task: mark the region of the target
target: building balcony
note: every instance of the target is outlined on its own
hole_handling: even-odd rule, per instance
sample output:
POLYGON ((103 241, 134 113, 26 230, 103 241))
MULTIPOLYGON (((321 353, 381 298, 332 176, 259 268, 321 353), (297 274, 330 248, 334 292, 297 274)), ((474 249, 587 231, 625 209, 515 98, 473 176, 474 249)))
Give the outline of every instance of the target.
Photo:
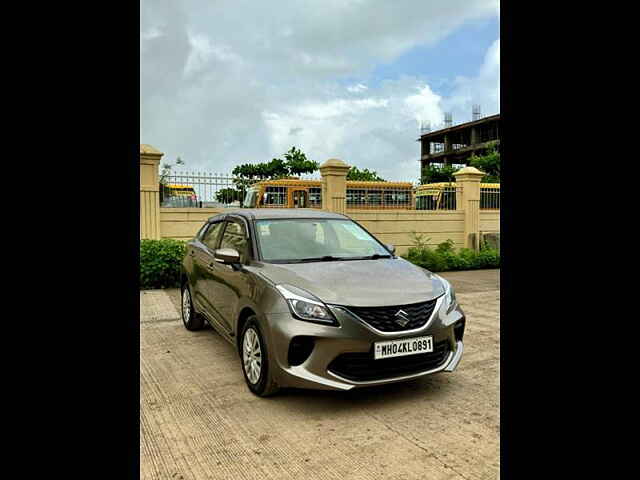
POLYGON ((422 155, 420 161, 427 161, 431 163, 438 163, 438 159, 451 158, 455 158, 459 157, 466 158, 478 151, 482 151, 499 146, 500 141, 497 139, 453 149, 445 150, 428 154, 422 155))

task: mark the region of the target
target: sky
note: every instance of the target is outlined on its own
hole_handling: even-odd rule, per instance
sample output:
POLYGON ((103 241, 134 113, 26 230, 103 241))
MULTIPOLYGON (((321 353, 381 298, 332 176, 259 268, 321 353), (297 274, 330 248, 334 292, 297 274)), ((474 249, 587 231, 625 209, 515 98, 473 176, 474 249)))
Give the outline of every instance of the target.
POLYGON ((500 55, 499 0, 275 0, 271 2, 248 0, 140 0, 140 143, 150 144, 164 153, 163 163, 174 163, 178 156, 185 162, 183 169, 229 174, 237 164, 270 161, 295 146, 320 163, 336 157, 351 165, 372 170, 388 180, 416 181, 420 175, 420 122, 429 123, 433 129, 442 126, 445 112, 452 112, 454 125, 471 120, 472 104, 480 104, 483 116, 499 113, 499 77, 500 55))

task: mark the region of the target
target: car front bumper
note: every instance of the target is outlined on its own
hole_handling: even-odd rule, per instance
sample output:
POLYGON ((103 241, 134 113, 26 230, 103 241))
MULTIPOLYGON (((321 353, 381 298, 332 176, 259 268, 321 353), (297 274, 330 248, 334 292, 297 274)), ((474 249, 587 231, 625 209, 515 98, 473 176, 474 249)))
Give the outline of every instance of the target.
MULTIPOLYGON (((429 321, 422 327, 411 331, 387 333, 378 331, 345 310, 346 307, 329 306, 341 325, 339 327, 322 325, 299 320, 286 313, 271 314, 266 316, 268 331, 267 339, 274 379, 282 387, 310 388, 332 390, 348 390, 358 387, 378 385, 404 381, 443 371, 453 371, 460 361, 463 351, 462 338, 456 339, 454 326, 465 320, 464 313, 458 305, 450 312, 446 313, 446 307, 442 305, 444 297, 440 297, 429 321), (423 370, 413 370, 409 373, 383 375, 383 378, 367 379, 347 378, 333 370, 331 363, 342 354, 358 354, 363 358, 370 358, 370 363, 375 370, 376 362, 384 362, 384 360, 373 361, 373 342, 416 337, 432 334, 434 345, 447 345, 447 353, 442 362, 423 370), (300 365, 290 365, 289 360, 289 347, 292 339, 299 336, 313 338, 313 349, 306 359, 300 365)), ((413 358, 421 355, 402 356, 404 363, 410 363, 413 358)))

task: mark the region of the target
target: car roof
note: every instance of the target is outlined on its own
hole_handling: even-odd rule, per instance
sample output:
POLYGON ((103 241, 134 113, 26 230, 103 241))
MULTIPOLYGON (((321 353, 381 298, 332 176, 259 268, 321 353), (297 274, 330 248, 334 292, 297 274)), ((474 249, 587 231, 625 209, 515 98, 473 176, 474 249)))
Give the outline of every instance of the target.
POLYGON ((330 219, 347 219, 347 216, 340 214, 316 209, 290 208, 259 208, 255 209, 243 208, 241 209, 228 209, 210 218, 209 221, 216 220, 225 215, 233 215, 242 216, 248 219, 286 219, 307 218, 330 219))

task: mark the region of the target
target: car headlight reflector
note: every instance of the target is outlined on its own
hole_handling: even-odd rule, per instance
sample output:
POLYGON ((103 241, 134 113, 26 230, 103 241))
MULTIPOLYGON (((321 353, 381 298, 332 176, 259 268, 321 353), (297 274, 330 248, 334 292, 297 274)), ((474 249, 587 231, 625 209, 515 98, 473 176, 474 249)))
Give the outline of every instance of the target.
POLYGON ((296 299, 290 299, 289 301, 297 315, 306 319, 323 320, 331 320, 331 315, 325 307, 318 304, 296 299))
POLYGON ((445 292, 444 299, 445 305, 447 308, 447 313, 451 312, 457 303, 457 300, 455 295, 455 291, 451 284, 447 280, 437 275, 433 275, 441 281, 444 287, 445 292))
POLYGON ((308 292, 289 285, 277 285, 276 287, 286 300, 294 316, 298 319, 308 321, 336 326, 338 325, 337 321, 326 305, 308 292))
POLYGON ((446 298, 447 302, 450 307, 453 307, 456 303, 457 302, 454 289, 450 286, 449 287, 448 291, 447 289, 446 298))

